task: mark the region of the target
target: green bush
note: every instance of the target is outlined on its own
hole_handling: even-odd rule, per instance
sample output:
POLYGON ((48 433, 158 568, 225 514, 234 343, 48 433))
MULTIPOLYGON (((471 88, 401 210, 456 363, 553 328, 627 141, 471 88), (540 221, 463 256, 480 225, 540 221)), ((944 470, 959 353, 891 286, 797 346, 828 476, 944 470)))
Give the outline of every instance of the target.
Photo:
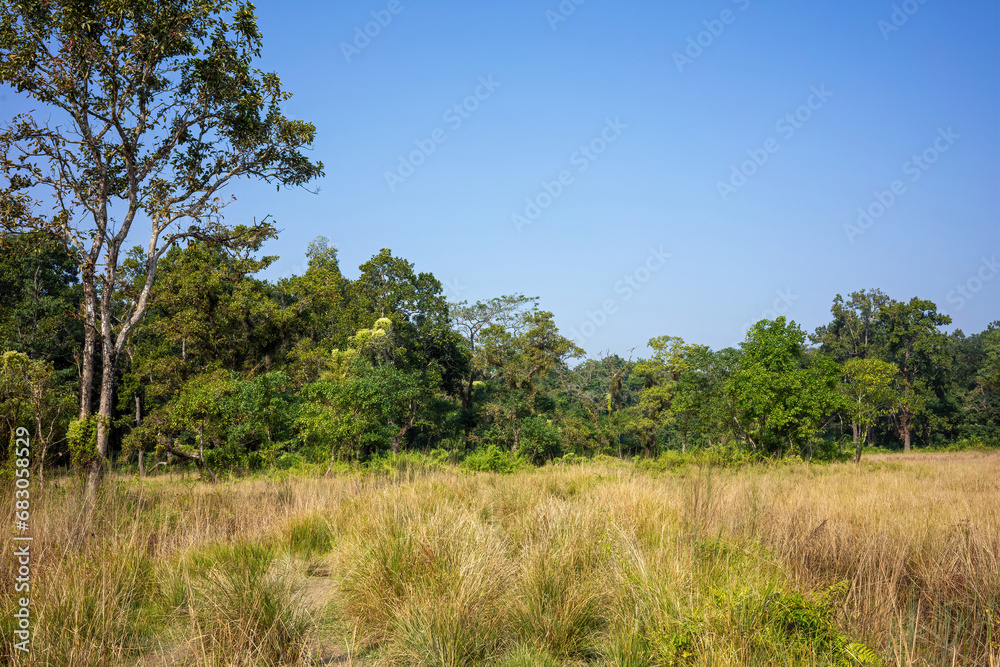
POLYGON ((512 474, 522 467, 522 462, 513 454, 492 444, 486 448, 476 450, 466 456, 463 465, 470 470, 480 472, 492 472, 502 474, 512 474))
POLYGON ((70 422, 67 431, 67 440, 73 466, 79 469, 83 469, 97 459, 97 415, 90 415, 82 420, 74 420, 70 422))
POLYGON ((873 650, 861 643, 853 642, 836 628, 836 618, 839 607, 848 588, 848 582, 841 581, 813 596, 808 597, 796 591, 775 591, 765 598, 751 597, 744 599, 734 612, 738 615, 755 620, 754 624, 759 630, 758 642, 765 645, 775 641, 799 644, 820 655, 829 656, 836 667, 881 667, 883 663, 873 650))
POLYGON ((522 422, 518 455, 535 465, 540 465, 549 460, 562 456, 563 452, 562 440, 557 426, 550 421, 538 416, 526 418, 522 422))

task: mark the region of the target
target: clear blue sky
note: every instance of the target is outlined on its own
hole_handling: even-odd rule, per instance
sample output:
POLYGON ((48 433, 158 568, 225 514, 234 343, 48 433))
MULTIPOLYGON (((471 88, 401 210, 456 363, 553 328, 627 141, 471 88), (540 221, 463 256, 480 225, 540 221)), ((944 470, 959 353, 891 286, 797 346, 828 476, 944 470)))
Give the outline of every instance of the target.
POLYGON ((1000 192, 1000 5, 992 1, 848 0, 824 3, 750 0, 673 3, 604 0, 566 1, 532 0, 485 3, 420 0, 354 0, 346 2, 260 2, 257 9, 264 38, 263 68, 276 71, 293 96, 286 111, 318 126, 314 156, 327 165, 318 195, 245 183, 226 215, 231 224, 271 213, 283 231, 265 250, 281 258, 265 275, 271 279, 304 271, 306 243, 322 234, 336 244, 346 276, 384 246, 442 280, 450 299, 473 301, 516 292, 540 296, 541 307, 554 312, 558 326, 594 356, 607 348, 625 355, 654 336, 670 334, 717 348, 733 345, 755 320, 783 313, 809 331, 828 321, 833 296, 876 286, 896 299, 930 298, 968 334, 1000 317, 1000 192), (426 147, 411 175, 399 167, 419 146, 426 147), (366 27, 375 37, 354 41, 366 27), (872 215, 858 223, 859 207, 872 215), (525 198, 547 207, 533 211, 525 198))

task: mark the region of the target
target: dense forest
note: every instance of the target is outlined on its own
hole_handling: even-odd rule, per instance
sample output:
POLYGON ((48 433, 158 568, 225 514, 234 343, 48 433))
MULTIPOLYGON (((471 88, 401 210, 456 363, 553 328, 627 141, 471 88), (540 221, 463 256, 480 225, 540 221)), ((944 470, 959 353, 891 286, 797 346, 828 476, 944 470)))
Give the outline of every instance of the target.
MULTIPOLYGON (((365 263, 354 281, 342 275, 335 246, 322 236, 309 245, 305 273, 271 282, 257 276, 277 258, 259 256, 259 242, 233 252, 221 245, 196 240, 173 248, 160 259, 146 315, 132 333, 115 369, 111 459, 147 470, 161 464, 196 466, 208 477, 274 467, 347 463, 411 449, 458 461, 472 453, 539 464, 566 455, 656 456, 668 450, 821 459, 860 457, 865 447, 994 446, 1000 444, 1000 322, 975 335, 940 330, 951 322, 928 300, 896 301, 875 288, 833 298, 830 322, 810 333, 782 317, 756 323, 739 347, 717 350, 665 334, 649 340, 649 358, 628 358, 608 353, 593 358, 558 331, 552 315, 530 296, 506 295, 473 304, 447 302, 439 280, 385 249, 365 263)), ((16 427, 30 425, 36 444, 35 465, 83 470, 96 459, 96 416, 77 419, 85 322, 77 264, 55 236, 35 232, 0 236, 0 402, 5 441, 16 427)), ((146 279, 138 248, 123 263, 111 308, 116 327, 128 319, 130 304, 146 279)))

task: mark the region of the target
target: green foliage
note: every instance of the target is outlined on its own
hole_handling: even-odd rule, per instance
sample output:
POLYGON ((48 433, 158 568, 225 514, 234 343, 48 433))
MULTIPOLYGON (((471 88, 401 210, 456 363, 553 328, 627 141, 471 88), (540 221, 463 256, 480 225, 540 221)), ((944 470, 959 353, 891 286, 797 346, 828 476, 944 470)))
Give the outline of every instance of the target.
POLYGON ((557 426, 550 421, 537 416, 527 418, 521 422, 520 440, 517 454, 522 458, 536 465, 540 465, 563 454, 562 439, 557 426))
POLYGON ((783 316, 774 321, 760 321, 752 328, 742 346, 743 353, 736 370, 727 382, 726 393, 733 397, 736 409, 735 423, 752 448, 771 455, 800 451, 817 437, 825 421, 839 406, 837 387, 838 369, 836 362, 820 357, 807 366, 803 362, 802 345, 805 339, 805 333, 793 322, 787 324, 783 316))
POLYGON ((54 235, 42 231, 16 234, 0 233, 0 350, 14 350, 27 354, 30 358, 52 362, 60 380, 67 380, 75 366, 73 355, 82 342, 82 323, 75 315, 81 292, 75 264, 72 257, 54 235))
POLYGON ((322 166, 304 155, 316 136, 313 124, 285 118, 280 107, 289 98, 276 74, 254 68, 263 42, 250 3, 221 0, 164 3, 139 0, 126 3, 0 3, 0 84, 11 87, 38 107, 5 121, 0 129, 0 169, 8 179, 0 189, 0 226, 14 232, 43 231, 60 240, 81 273, 84 340, 81 357, 81 414, 89 413, 97 363, 98 335, 100 331, 100 411, 109 424, 99 430, 98 457, 108 455, 114 372, 127 343, 146 313, 159 259, 179 242, 196 240, 232 249, 254 251, 277 231, 267 218, 252 225, 224 226, 222 192, 236 177, 251 176, 280 185, 303 185, 322 175, 322 166), (148 223, 149 241, 144 250, 127 257, 124 247, 136 220, 148 223))
POLYGON ((483 449, 471 452, 464 458, 463 465, 470 470, 480 472, 490 472, 502 474, 511 474, 523 467, 523 461, 509 451, 492 444, 483 449))
POLYGON ((854 357, 843 364, 844 383, 840 386, 845 399, 843 410, 846 417, 859 426, 862 435, 857 444, 856 460, 860 460, 861 454, 869 429, 874 426, 878 418, 894 412, 900 400, 899 396, 893 386, 898 374, 898 368, 893 364, 874 359, 867 359, 854 357))
POLYGON ((70 422, 67 431, 67 440, 73 466, 79 470, 83 470, 97 459, 97 421, 100 417, 96 415, 90 415, 82 420, 77 419, 70 422))
POLYGON ((928 401, 932 395, 931 386, 935 381, 935 375, 949 366, 951 361, 947 353, 948 337, 937 327, 951 323, 950 316, 938 314, 935 303, 915 297, 906 303, 892 301, 881 310, 880 315, 885 331, 885 360, 896 364, 900 372, 896 384, 899 397, 899 406, 896 424, 900 439, 904 441, 905 448, 909 448, 912 428, 915 420, 925 414, 928 408, 928 401))
POLYGON ((744 598, 733 614, 755 619, 761 641, 768 641, 769 635, 804 644, 817 653, 831 656, 834 665, 848 667, 882 667, 882 661, 871 648, 851 640, 837 629, 836 621, 848 588, 848 582, 842 580, 815 595, 807 596, 795 591, 775 591, 765 598, 744 598))
POLYGON ((764 463, 769 461, 762 453, 737 447, 715 447, 717 448, 696 449, 684 454, 676 450, 669 450, 662 453, 657 458, 636 458, 635 463, 639 469, 655 472, 664 472, 681 469, 693 466, 707 466, 719 468, 735 468, 764 463))

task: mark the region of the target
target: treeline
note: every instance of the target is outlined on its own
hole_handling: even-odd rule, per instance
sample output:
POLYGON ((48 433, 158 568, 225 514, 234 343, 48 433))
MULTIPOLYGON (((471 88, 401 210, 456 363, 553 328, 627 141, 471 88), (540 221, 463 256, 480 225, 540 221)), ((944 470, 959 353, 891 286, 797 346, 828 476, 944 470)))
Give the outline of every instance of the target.
MULTIPOLYGON (((927 300, 895 301, 876 289, 834 298, 831 321, 810 334, 784 318, 756 323, 738 349, 715 350, 671 336, 652 338, 650 358, 628 359, 609 354, 594 359, 558 331, 551 313, 521 294, 474 303, 447 303, 438 280, 385 249, 362 265, 355 281, 342 276, 335 248, 322 237, 308 246, 308 267, 302 275, 271 282, 257 277, 276 257, 254 258, 255 245, 236 253, 200 241, 171 249, 160 261, 148 313, 130 338, 115 373, 112 443, 118 461, 138 462, 142 470, 160 463, 189 462, 208 475, 309 462, 333 465, 406 450, 436 451, 454 459, 485 451, 536 463, 567 455, 654 456, 666 450, 706 449, 815 457, 860 456, 866 444, 903 449, 954 444, 1000 446, 1000 322, 975 335, 940 331, 951 320, 927 300)), ((35 439, 36 465, 86 468, 96 458, 95 416, 76 420, 85 322, 75 264, 58 241, 42 233, 0 236, 0 412, 8 443, 16 426, 30 426, 35 439)), ((146 275, 138 249, 119 271, 113 314, 124 321, 146 275)))

